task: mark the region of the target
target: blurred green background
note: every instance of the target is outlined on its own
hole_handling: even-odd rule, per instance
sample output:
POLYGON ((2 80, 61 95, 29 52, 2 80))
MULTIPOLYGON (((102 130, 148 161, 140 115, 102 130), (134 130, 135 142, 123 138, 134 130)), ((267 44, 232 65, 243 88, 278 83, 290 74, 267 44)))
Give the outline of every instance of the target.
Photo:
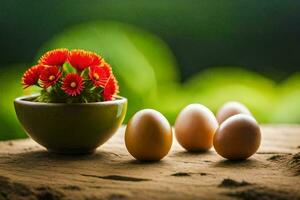
POLYGON ((173 123, 178 112, 187 104, 196 102, 204 104, 215 112, 226 101, 235 100, 246 104, 260 123, 300 123, 300 25, 300 2, 291 0, 281 1, 277 0, 269 1, 254 0, 250 1, 227 0, 213 1, 181 1, 177 0, 155 1, 141 0, 137 1, 63 0, 40 1, 28 0, 1 0, 0 17, 0 139, 23 138, 25 134, 17 121, 12 104, 14 98, 29 92, 21 90, 20 79, 24 71, 36 62, 40 55, 53 48, 81 48, 99 53, 111 64, 120 84, 121 94, 129 99, 129 108, 126 120, 140 108, 153 108, 159 110, 173 123))

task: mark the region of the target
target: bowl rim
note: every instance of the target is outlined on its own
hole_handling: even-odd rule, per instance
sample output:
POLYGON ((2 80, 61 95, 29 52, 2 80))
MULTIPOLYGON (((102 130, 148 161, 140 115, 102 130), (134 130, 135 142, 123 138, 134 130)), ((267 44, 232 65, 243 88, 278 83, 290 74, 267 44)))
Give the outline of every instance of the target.
POLYGON ((15 98, 14 102, 19 104, 28 105, 50 106, 48 105, 56 106, 86 106, 97 105, 99 106, 104 105, 102 106, 109 105, 114 105, 123 104, 127 102, 127 98, 120 96, 116 95, 115 97, 116 99, 114 100, 98 102, 80 103, 52 103, 40 102, 36 102, 25 100, 28 99, 33 98, 38 96, 41 94, 33 94, 31 95, 27 95, 15 98))

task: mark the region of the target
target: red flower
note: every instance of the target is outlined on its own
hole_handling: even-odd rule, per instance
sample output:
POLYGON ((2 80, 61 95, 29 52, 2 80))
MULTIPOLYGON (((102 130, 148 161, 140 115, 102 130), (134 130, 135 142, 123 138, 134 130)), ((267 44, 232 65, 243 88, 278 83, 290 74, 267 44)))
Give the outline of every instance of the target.
POLYGON ((69 73, 64 79, 62 85, 62 90, 66 91, 64 92, 71 96, 75 96, 80 94, 84 88, 84 82, 83 78, 79 75, 75 73, 69 73))
POLYGON ((50 86, 54 85, 60 78, 62 73, 60 71, 58 67, 54 66, 48 66, 50 67, 45 67, 42 71, 40 75, 40 79, 44 88, 46 89, 47 88, 50 86))
POLYGON ((95 53, 91 52, 89 52, 90 55, 93 59, 93 61, 90 65, 90 66, 95 65, 101 65, 102 64, 102 60, 103 60, 100 56, 95 53))
POLYGON ((40 64, 55 66, 62 66, 67 60, 69 52, 68 49, 61 48, 63 49, 57 49, 50 51, 47 52, 40 58, 39 63, 40 64))
POLYGON ((24 89, 29 87, 30 86, 39 84, 38 83, 39 77, 41 73, 41 72, 44 68, 44 66, 42 65, 37 65, 33 66, 27 70, 24 74, 22 78, 22 83, 24 87, 24 89))
POLYGON ((102 58, 96 54, 88 51, 80 50, 71 50, 69 54, 68 60, 71 65, 78 70, 81 71, 88 67, 95 65, 100 65, 102 60, 102 58))
POLYGON ((111 69, 109 65, 105 65, 101 67, 99 66, 91 66, 89 70, 89 77, 91 81, 92 79, 93 84, 98 87, 104 87, 109 79, 112 73, 111 69))
POLYGON ((119 92, 119 88, 116 78, 112 75, 111 75, 103 90, 103 97, 104 101, 107 101, 112 100, 113 95, 117 94, 119 92))

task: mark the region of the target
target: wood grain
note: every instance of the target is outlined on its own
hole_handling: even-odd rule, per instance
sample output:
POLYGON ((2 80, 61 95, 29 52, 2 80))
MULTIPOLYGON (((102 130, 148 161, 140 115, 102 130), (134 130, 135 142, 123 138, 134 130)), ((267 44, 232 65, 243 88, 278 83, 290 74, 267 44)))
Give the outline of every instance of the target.
POLYGON ((58 155, 49 153, 43 148, 30 139, 0 142, 0 200, 5 199, 75 199, 79 200, 98 199, 300 199, 300 126, 282 125, 263 125, 262 129, 263 137, 262 144, 257 154, 245 161, 239 162, 233 162, 225 160, 218 156, 213 149, 205 153, 189 153, 184 151, 175 140, 170 153, 162 161, 153 163, 143 163, 134 160, 126 150, 123 139, 124 135, 124 126, 106 144, 97 149, 96 154, 84 156, 76 156, 58 155))

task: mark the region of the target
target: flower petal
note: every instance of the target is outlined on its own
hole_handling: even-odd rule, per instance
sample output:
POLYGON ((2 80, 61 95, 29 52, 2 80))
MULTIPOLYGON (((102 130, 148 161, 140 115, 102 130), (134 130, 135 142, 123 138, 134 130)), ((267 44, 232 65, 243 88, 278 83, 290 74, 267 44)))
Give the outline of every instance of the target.
POLYGON ((23 74, 22 79, 22 84, 24 87, 24 89, 29 87, 30 86, 38 84, 38 82, 41 72, 45 67, 44 65, 35 65, 30 68, 23 74))
POLYGON ((100 65, 102 60, 102 58, 96 54, 92 52, 82 50, 78 50, 77 49, 70 51, 68 59, 69 63, 76 69, 80 71, 84 70, 84 69, 93 65, 100 65))
POLYGON ((57 49, 50 51, 47 52, 40 58, 39 63, 40 64, 55 66, 62 66, 67 60, 69 52, 69 50, 64 48, 60 48, 62 49, 57 49))

